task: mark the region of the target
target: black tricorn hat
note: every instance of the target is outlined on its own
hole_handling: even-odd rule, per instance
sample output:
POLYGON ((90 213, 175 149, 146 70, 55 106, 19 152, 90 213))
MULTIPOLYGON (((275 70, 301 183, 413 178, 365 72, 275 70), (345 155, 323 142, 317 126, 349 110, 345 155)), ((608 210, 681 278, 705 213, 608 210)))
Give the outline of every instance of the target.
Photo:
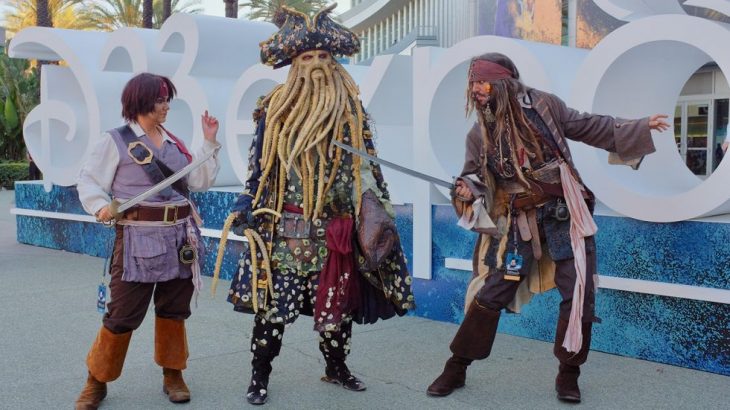
POLYGON ((331 19, 329 15, 338 4, 334 3, 316 13, 311 19, 305 14, 285 6, 281 7, 274 16, 274 22, 280 29, 268 39, 260 43, 262 63, 277 68, 290 64, 293 58, 303 52, 314 50, 325 50, 336 56, 350 56, 360 51, 360 43, 358 37, 351 31, 331 19))

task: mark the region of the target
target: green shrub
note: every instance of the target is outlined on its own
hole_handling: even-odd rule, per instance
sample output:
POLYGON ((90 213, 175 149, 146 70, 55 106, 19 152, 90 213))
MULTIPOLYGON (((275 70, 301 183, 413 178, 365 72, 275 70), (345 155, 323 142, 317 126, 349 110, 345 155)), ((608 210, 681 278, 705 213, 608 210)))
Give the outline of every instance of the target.
POLYGON ((28 167, 28 162, 2 162, 0 165, 0 186, 1 186, 7 189, 14 189, 14 181, 28 180, 29 176, 28 167))
POLYGON ((30 67, 29 60, 17 59, 10 59, 0 46, 0 159, 20 161, 25 157, 25 147, 22 132, 22 125, 30 111, 39 103, 39 78, 37 69, 30 67))

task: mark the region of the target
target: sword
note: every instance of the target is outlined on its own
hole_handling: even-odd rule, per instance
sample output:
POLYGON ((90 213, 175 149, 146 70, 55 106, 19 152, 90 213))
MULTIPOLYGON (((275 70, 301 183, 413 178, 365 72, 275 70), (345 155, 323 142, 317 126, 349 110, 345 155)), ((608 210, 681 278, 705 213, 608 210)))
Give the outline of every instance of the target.
POLYGON ((119 220, 125 211, 163 190, 179 180, 201 165, 214 155, 215 151, 211 151, 211 152, 197 159, 186 166, 147 190, 137 195, 132 198, 122 202, 117 199, 114 199, 109 206, 110 211, 114 218, 114 220, 119 220))
POLYGON ((385 166, 400 172, 431 183, 448 188, 450 190, 454 188, 454 184, 446 181, 405 167, 385 160, 371 155, 363 151, 357 149, 338 141, 333 140, 332 143, 346 151, 359 156, 368 160, 385 166))

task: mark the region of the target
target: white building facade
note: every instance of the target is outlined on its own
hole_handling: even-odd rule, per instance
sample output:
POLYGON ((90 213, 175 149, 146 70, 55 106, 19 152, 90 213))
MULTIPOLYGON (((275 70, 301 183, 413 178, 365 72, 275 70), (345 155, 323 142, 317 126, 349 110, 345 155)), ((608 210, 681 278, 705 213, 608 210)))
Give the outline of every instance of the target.
POLYGON ((419 46, 435 46, 447 48, 460 41, 476 35, 476 12, 478 4, 476 0, 352 0, 352 8, 340 16, 342 23, 360 36, 362 44, 360 53, 352 58, 353 64, 367 61, 380 54, 409 54, 410 47, 419 46))

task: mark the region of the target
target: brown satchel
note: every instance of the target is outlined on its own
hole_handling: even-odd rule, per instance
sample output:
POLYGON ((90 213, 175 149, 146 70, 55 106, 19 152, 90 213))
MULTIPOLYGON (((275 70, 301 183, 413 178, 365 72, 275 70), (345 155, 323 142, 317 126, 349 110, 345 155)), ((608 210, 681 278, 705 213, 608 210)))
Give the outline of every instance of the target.
POLYGON ((365 260, 365 264, 361 267, 369 271, 375 270, 391 252, 397 241, 398 236, 395 224, 391 217, 387 213, 383 205, 374 193, 370 189, 363 194, 357 228, 357 237, 361 253, 365 260))

